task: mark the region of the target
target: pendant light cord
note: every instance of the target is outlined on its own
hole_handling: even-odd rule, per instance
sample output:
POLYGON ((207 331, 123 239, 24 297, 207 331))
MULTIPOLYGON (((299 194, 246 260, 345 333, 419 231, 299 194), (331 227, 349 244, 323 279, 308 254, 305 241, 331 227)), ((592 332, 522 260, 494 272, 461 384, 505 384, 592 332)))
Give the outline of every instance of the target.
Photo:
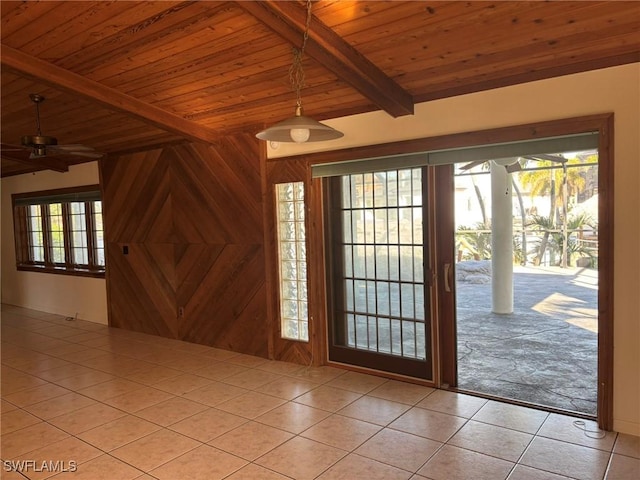
POLYGON ((289 70, 289 76, 292 87, 296 95, 296 100, 297 110, 302 110, 301 90, 305 85, 305 76, 302 64, 302 62, 308 39, 311 19, 311 15, 312 4, 311 0, 307 0, 306 9, 306 20, 302 45, 300 49, 293 47, 293 62, 289 70))

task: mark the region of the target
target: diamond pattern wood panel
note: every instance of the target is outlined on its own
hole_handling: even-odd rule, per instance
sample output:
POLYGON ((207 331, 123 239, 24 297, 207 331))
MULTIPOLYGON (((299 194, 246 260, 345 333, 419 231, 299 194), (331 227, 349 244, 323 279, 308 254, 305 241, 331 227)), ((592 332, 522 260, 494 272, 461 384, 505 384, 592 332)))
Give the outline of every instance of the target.
POLYGON ((108 244, 107 286, 109 293, 110 323, 115 326, 263 356, 268 355, 265 260, 260 165, 260 148, 254 136, 242 135, 226 139, 217 145, 187 144, 105 160, 100 164, 104 188, 105 232, 108 244), (122 253, 123 246, 130 248, 127 256, 122 253))

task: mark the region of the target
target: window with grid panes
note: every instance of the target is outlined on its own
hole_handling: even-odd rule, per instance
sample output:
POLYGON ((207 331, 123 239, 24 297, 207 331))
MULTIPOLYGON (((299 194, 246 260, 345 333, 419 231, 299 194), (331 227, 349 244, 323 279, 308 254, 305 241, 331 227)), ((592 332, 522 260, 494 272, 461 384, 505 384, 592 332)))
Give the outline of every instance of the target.
POLYGON ((276 185, 277 208, 276 209, 277 221, 280 299, 281 337, 292 340, 309 341, 308 326, 307 272, 306 252, 304 182, 291 182, 276 185))
POLYGON ((102 206, 98 185, 12 195, 15 230, 17 269, 22 270, 94 276, 104 276, 105 264, 102 206))

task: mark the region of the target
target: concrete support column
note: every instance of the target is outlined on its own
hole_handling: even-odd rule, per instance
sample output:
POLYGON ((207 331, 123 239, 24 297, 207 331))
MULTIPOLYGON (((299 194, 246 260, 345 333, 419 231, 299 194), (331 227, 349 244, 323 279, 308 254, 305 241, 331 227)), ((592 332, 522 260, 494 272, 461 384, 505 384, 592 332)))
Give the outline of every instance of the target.
MULTIPOLYGON (((513 226, 511 174, 506 171, 501 160, 501 163, 491 162, 491 193, 492 205, 491 209, 492 239, 492 312, 498 314, 508 314, 513 313, 513 226)), ((514 159, 508 162, 513 163, 514 159)))

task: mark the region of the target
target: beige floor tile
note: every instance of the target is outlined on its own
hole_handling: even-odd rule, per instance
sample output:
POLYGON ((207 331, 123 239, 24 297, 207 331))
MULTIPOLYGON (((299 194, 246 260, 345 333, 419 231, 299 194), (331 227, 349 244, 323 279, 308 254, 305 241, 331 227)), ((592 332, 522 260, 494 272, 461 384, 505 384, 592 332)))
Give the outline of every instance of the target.
POLYGON ((614 448, 613 452, 622 455, 624 455, 636 458, 640 458, 640 437, 626 434, 619 433, 617 437, 614 448))
POLYGON ((185 419, 168 427, 172 430, 185 435, 202 442, 206 443, 227 432, 247 422, 245 418, 213 408, 208 409, 185 419))
POLYGON ((77 364, 70 364, 58 367, 39 372, 37 376, 45 380, 52 382, 73 376, 96 372, 96 370, 77 364))
POLYGON ((295 402, 332 412, 335 412, 345 407, 361 397, 361 394, 323 385, 295 398, 295 402))
POLYGON ((548 416, 548 413, 530 408, 493 401, 489 401, 471 418, 478 421, 519 431, 532 434, 537 432, 548 416))
POLYGON ((6 461, 10 463, 4 465, 1 472, 1 476, 2 480, 25 480, 26 477, 18 471, 24 470, 24 466, 21 467, 19 464, 12 464, 11 461, 6 461))
POLYGON ((105 400, 105 403, 121 410, 132 413, 154 405, 167 400, 174 398, 174 395, 151 387, 144 387, 128 393, 114 397, 105 400))
POLYGON ((292 400, 304 394, 317 387, 314 383, 285 376, 278 379, 255 390, 259 392, 287 400, 292 400))
POLYGON ((249 391, 243 395, 219 404, 216 408, 250 419, 254 419, 279 406, 286 402, 281 399, 256 392, 249 391))
POLYGON ((358 393, 365 394, 387 382, 387 379, 376 376, 350 371, 326 383, 326 385, 334 387, 341 388, 358 393))
POLYGON ((101 401, 143 388, 143 385, 123 379, 119 378, 114 380, 108 381, 79 390, 78 393, 95 399, 101 401))
POLYGON ((74 392, 63 395, 24 407, 24 409, 37 416, 45 420, 53 418, 79 409, 97 403, 96 401, 92 399, 74 392))
POLYGON ((224 451, 245 459, 252 461, 270 451, 293 437, 293 434, 284 431, 273 427, 252 421, 250 421, 228 432, 209 442, 209 444, 224 451))
POLYGON ((296 434, 298 434, 329 416, 329 412, 293 402, 288 402, 256 418, 256 421, 268 425, 296 434))
POLYGON ((358 454, 404 470, 415 472, 433 455, 438 451, 442 444, 438 442, 414 435, 389 429, 384 429, 367 441, 354 452, 358 454))
POLYGON ((68 343, 65 345, 57 346, 50 349, 45 350, 44 353, 51 356, 56 357, 60 357, 72 353, 81 352, 86 350, 90 347, 78 344, 68 343))
POLYGON ((380 426, 374 424, 343 416, 334 414, 303 432, 301 436, 344 450, 351 451, 357 448, 374 435, 381 430, 380 426))
POLYGON ((537 434, 540 436, 590 447, 611 452, 617 435, 613 432, 600 431, 595 421, 578 419, 569 416, 551 413, 547 418, 537 434))
POLYGON ((159 363, 185 372, 192 373, 196 370, 210 366, 213 364, 217 363, 217 361, 206 356, 194 355, 182 352, 174 352, 175 358, 168 358, 164 354, 161 361, 157 362, 159 363))
POLYGON ((22 373, 12 369, 13 373, 7 375, 7 369, 3 368, 0 391, 1 389, 3 396, 4 396, 27 389, 48 383, 44 379, 24 373, 22 373))
POLYGON ((29 473, 29 480, 38 480, 50 477, 66 469, 73 469, 74 465, 80 468, 81 464, 103 455, 103 452, 80 440, 74 437, 68 437, 60 441, 21 455, 15 460, 22 460, 26 461, 35 460, 41 467, 35 471, 29 473), (42 468, 43 464, 53 468, 42 468))
POLYGON ((52 443, 56 443, 70 436, 65 432, 44 422, 41 422, 6 434, 3 434, 0 438, 0 443, 2 447, 2 458, 5 459, 15 458, 19 455, 41 448, 52 443))
POLYGON ((162 480, 176 480, 180 479, 199 480, 218 480, 224 478, 243 467, 248 463, 244 460, 207 445, 203 445, 151 471, 150 474, 155 478, 162 480))
POLYGON ((408 405, 373 397, 364 396, 339 411, 340 414, 379 425, 385 426, 392 422, 412 407, 408 405))
POLYGON ((294 375, 303 371, 308 366, 295 363, 286 362, 282 361, 278 361, 270 360, 256 367, 257 369, 281 375, 294 375))
POLYGON ((110 452, 111 455, 143 471, 148 472, 198 447, 201 443, 178 433, 165 429, 161 429, 110 452))
POLYGON ((475 452, 473 452, 453 446, 445 445, 418 471, 418 474, 434 480, 504 480, 514 466, 512 463, 475 452))
POLYGON ((458 393, 441 390, 436 390, 431 394, 417 404, 418 407, 467 418, 470 418, 477 413, 480 408, 487 403, 486 399, 458 393))
POLYGON ((258 465, 253 464, 249 464, 239 470, 224 480, 289 480, 290 478, 267 469, 258 465))
POLYGON ((6 413, 18 409, 18 406, 15 405, 3 399, 0 399, 0 412, 2 413, 6 413))
POLYGON ((517 462, 520 457, 533 438, 532 435, 496 426, 473 421, 469 421, 449 440, 448 444, 456 446, 513 462, 517 462))
POLYGON ((268 362, 268 360, 264 358, 250 355, 243 354, 239 354, 233 356, 226 360, 226 362, 237 365, 239 365, 250 368, 255 368, 264 364, 268 362))
POLYGON ((105 335, 100 333, 94 332, 87 332, 79 329, 77 334, 66 338, 67 341, 74 343, 81 343, 85 341, 97 338, 101 338, 105 335))
POLYGON ((368 393, 368 395, 410 405, 414 405, 436 390, 432 388, 399 381, 389 380, 368 393))
POLYGON ((72 363, 82 364, 86 361, 102 355, 104 355, 105 351, 95 348, 89 348, 82 351, 68 353, 57 357, 68 362, 74 362, 72 363))
POLYGON ((603 478, 609 458, 608 452, 546 438, 535 437, 519 463, 536 468, 582 480, 599 480, 603 478))
POLYGON ((306 480, 314 478, 341 459, 347 452, 300 437, 295 437, 268 453, 254 462, 269 469, 299 480, 306 480))
POLYGON ((149 386, 184 374, 182 371, 165 366, 155 366, 148 370, 139 372, 135 372, 125 376, 126 379, 135 382, 149 386))
POLYGON ((144 473, 127 464, 108 455, 103 455, 80 465, 74 473, 61 473, 51 478, 58 480, 132 480, 144 473))
POLYGON ((105 372, 97 371, 90 372, 57 380, 55 383, 63 387, 73 390, 79 390, 94 385, 115 379, 116 377, 105 372))
POLYGON ((81 439, 102 450, 108 452, 145 436, 160 429, 160 427, 152 423, 131 415, 126 415, 122 417, 76 435, 81 439))
POLYGON ((248 367, 224 362, 220 362, 207 367, 196 370, 192 373, 209 379, 219 381, 225 378, 250 370, 248 367))
POLYGON ((217 381, 212 381, 211 383, 200 388, 191 391, 183 395, 184 398, 210 406, 214 406, 237 397, 247 392, 249 390, 217 381))
POLYGON ((178 422, 195 414, 206 410, 208 406, 180 397, 172 397, 172 398, 138 411, 134 414, 139 417, 162 426, 167 426, 178 422))
POLYGON ((319 384, 323 384, 346 373, 344 369, 326 366, 322 366, 318 367, 308 367, 291 374, 292 377, 307 380, 319 384))
POLYGON ((456 416, 414 407, 389 425, 390 429, 391 428, 421 436, 442 442, 448 441, 468 420, 456 416))
POLYGON ((640 477, 640 459, 617 454, 613 454, 611 458, 610 464, 606 473, 605 480, 638 480, 640 477))
POLYGON ((69 433, 75 435, 107 423, 122 417, 126 415, 126 413, 104 404, 100 403, 91 405, 66 414, 49 419, 49 423, 69 433))
POLYGON ((37 403, 60 396, 66 394, 71 393, 69 390, 53 383, 48 383, 24 390, 3 397, 8 401, 19 407, 23 407, 37 403))
POLYGON ((317 478, 320 480, 354 480, 358 479, 375 480, 405 480, 411 478, 411 473, 377 461, 354 454, 349 454, 334 465, 317 478))
POLYGON ((227 360, 233 357, 238 355, 238 352, 233 352, 233 351, 216 348, 211 348, 205 353, 202 355, 221 361, 227 360))
POLYGON ((157 389, 165 391, 172 394, 180 396, 197 389, 213 383, 211 380, 203 377, 188 373, 187 373, 153 384, 152 386, 157 389))
POLYGON ((512 472, 509 476, 507 480, 570 480, 570 477, 563 476, 521 465, 516 465, 512 472))
POLYGON ((207 355, 213 347, 206 345, 192 343, 185 341, 179 341, 174 347, 175 351, 184 352, 196 355, 207 355))
POLYGON ((1 414, 0 419, 1 434, 9 433, 43 421, 39 418, 21 409, 16 409, 11 411, 1 414))
MULTIPOLYGON (((38 376, 36 375, 40 372, 71 364, 65 359, 55 357, 45 356, 47 358, 40 358, 36 360, 31 359, 28 363, 22 364, 17 368, 24 372, 38 376)), ((3 363, 10 364, 10 362, 6 362, 3 354, 3 363)), ((28 357, 32 357, 31 353, 28 357)))
POLYGON ((281 378, 281 375, 260 370, 254 369, 250 369, 248 370, 225 378, 221 381, 228 384, 246 389, 254 390, 266 384, 281 378))

